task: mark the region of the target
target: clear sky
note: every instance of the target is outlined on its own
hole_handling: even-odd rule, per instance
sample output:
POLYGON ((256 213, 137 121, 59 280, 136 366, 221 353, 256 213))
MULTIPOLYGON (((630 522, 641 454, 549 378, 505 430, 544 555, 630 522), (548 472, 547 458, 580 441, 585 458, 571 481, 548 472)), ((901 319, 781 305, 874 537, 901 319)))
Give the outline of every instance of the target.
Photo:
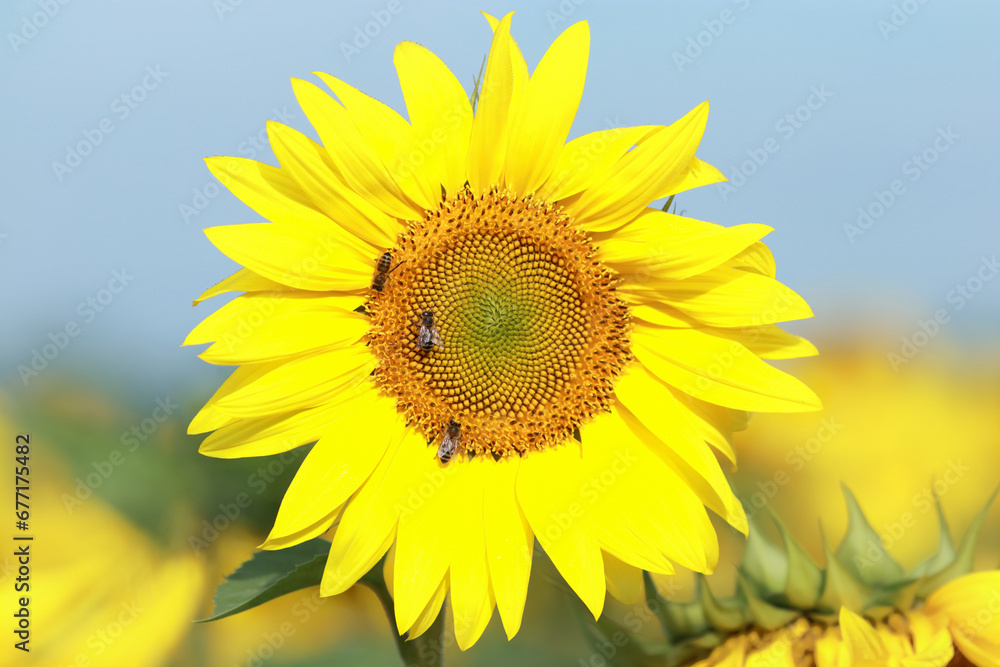
POLYGON ((821 3, 741 1, 632 3, 574 0, 515 4, 388 0, 353 2, 266 2, 262 0, 176 0, 161 2, 6 1, 0 9, 0 57, 3 217, 0 223, 2 366, 12 387, 21 386, 14 369, 69 325, 80 329, 50 365, 70 367, 99 363, 138 379, 148 389, 193 381, 213 385, 220 374, 178 343, 214 306, 191 307, 191 298, 236 269, 201 233, 203 227, 253 221, 258 216, 215 185, 201 158, 212 155, 242 155, 276 163, 259 138, 269 117, 313 134, 292 95, 289 78, 326 70, 405 113, 391 57, 396 43, 410 39, 431 48, 470 86, 492 34, 478 8, 497 14, 516 8, 513 31, 532 68, 561 29, 586 19, 593 35, 587 84, 571 137, 612 125, 667 124, 707 98, 712 109, 699 154, 733 179, 729 190, 713 186, 682 195, 679 204, 691 216, 728 225, 760 221, 776 228, 767 240, 778 259, 779 278, 808 298, 818 317, 792 329, 816 336, 852 325, 876 326, 900 336, 915 330, 919 320, 945 308, 949 335, 996 338, 1000 297, 998 207, 1000 83, 1000 5, 994 2, 882 1, 821 3), (978 275, 981 290, 957 297, 956 286, 975 288, 978 275))

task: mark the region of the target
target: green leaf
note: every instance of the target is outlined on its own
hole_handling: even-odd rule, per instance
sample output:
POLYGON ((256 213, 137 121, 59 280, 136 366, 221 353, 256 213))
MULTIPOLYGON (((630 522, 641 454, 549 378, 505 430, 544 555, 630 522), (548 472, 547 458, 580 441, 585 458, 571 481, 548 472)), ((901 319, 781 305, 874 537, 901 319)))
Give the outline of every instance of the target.
POLYGON ((836 552, 837 558, 851 574, 857 580, 868 585, 877 585, 888 586, 904 578, 904 569, 888 553, 884 547, 881 538, 868 522, 856 498, 846 485, 841 485, 847 506, 849 519, 847 531, 836 552))
POLYGON ((197 622, 213 621, 239 613, 291 592, 320 584, 330 545, 328 541, 317 538, 295 546, 275 551, 261 551, 245 562, 222 583, 216 591, 213 613, 210 617, 197 622))

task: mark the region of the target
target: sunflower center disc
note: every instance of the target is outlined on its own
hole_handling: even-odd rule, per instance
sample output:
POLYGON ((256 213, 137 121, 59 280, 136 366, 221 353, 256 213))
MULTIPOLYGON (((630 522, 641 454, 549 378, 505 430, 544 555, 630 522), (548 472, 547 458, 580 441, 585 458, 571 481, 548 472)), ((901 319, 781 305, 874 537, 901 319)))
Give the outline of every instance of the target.
POLYGON ((461 447, 467 452, 489 452, 499 457, 560 444, 594 414, 609 407, 614 380, 630 357, 627 340, 629 312, 615 292, 616 277, 597 260, 590 240, 547 204, 494 192, 478 197, 464 190, 421 220, 411 222, 392 252, 395 267, 381 293, 373 293, 367 308, 373 321, 369 341, 380 362, 374 376, 386 393, 396 398, 398 408, 430 441, 439 438, 452 419, 461 424, 461 447), (424 313, 430 313, 441 343, 420 344, 421 327, 429 323, 424 313))

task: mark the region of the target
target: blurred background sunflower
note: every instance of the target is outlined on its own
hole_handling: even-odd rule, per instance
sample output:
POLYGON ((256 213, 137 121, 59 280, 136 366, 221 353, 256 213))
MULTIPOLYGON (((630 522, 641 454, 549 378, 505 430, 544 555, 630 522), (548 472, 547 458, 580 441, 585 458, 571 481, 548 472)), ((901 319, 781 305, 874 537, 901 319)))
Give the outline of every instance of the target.
MULTIPOLYGON (((0 8, 7 45, 0 76, 11 97, 0 113, 10 131, 3 139, 7 213, 0 225, 3 398, 4 438, 29 432, 36 447, 37 545, 53 547, 37 560, 36 646, 61 660, 83 655, 95 664, 227 665, 392 664, 398 659, 383 613, 369 591, 351 591, 307 614, 316 591, 303 591, 214 624, 189 624, 210 613, 212 590, 262 541, 300 459, 213 462, 199 456, 185 426, 227 374, 196 359, 179 344, 200 318, 189 297, 236 268, 204 242, 201 227, 252 221, 241 203, 222 193, 200 161, 208 153, 275 162, 266 144, 265 117, 309 131, 288 84, 287 73, 322 69, 341 79, 376 83, 367 92, 398 110, 405 106, 392 76, 392 49, 402 40, 418 41, 450 63, 470 63, 456 75, 469 92, 491 33, 476 11, 442 12, 448 5, 380 1, 318 6, 188 0, 132 11, 117 4, 83 5, 17 0, 0 8), (128 625, 110 646, 97 633, 115 631, 126 606, 158 594, 164 586, 171 602, 128 625), (114 656, 131 638, 151 655, 114 656), (83 643, 53 654, 60 631, 83 643), (58 497, 88 494, 72 515, 58 497), (219 115, 206 101, 224 100, 229 111, 219 115), (95 584, 82 588, 76 560, 95 584), (229 515, 243 492, 253 503, 229 515)), ((817 317, 790 330, 816 343, 820 357, 777 364, 816 390, 826 411, 815 415, 754 415, 733 440, 739 466, 730 476, 750 515, 777 512, 814 559, 823 562, 819 523, 834 545, 847 527, 840 482, 850 486, 893 557, 908 568, 937 546, 937 518, 927 494, 939 494, 954 536, 962 535, 998 481, 1000 438, 999 281, 994 279, 1000 232, 995 222, 996 73, 998 7, 980 3, 843 3, 822 7, 737 1, 687 6, 595 2, 538 4, 518 11, 513 21, 530 67, 559 31, 587 19, 593 35, 587 89, 569 139, 591 131, 680 116, 706 98, 713 110, 699 155, 729 176, 729 184, 687 192, 677 204, 689 216, 722 224, 767 223, 782 282, 796 286, 817 317)), ((446 635, 448 664, 604 664, 607 660, 584 633, 550 563, 534 562, 522 630, 510 643, 495 618, 475 647, 463 655, 446 635)), ((745 540, 721 524, 722 553, 712 590, 731 592, 745 540)), ((975 565, 982 570, 1000 563, 1000 504, 988 512, 975 565)), ((688 600, 693 580, 682 573, 655 582, 664 598, 688 600)), ((0 571, 8 595, 13 559, 3 556, 0 571)), ((497 17, 516 7, 488 3, 481 7, 497 17)), ((12 456, 0 468, 11 480, 12 456)))

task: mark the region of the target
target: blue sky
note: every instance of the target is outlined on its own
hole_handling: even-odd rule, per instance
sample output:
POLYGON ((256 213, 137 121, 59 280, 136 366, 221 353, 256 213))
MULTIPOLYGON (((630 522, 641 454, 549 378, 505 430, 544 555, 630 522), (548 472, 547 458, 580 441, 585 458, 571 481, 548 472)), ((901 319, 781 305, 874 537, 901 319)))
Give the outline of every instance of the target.
POLYGON ((558 32, 577 20, 587 20, 593 33, 587 84, 571 137, 612 125, 670 123, 707 98, 712 110, 699 154, 733 179, 729 190, 713 186, 681 195, 680 206, 691 216, 728 225, 760 221, 776 228, 767 240, 778 260, 779 278, 807 297, 818 317, 790 328, 815 336, 856 326, 875 327, 898 339, 944 308, 949 336, 997 337, 1000 285, 990 260, 1000 249, 997 200, 1000 90, 999 4, 984 2, 784 2, 618 3, 572 0, 515 5, 395 0, 348 3, 181 0, 168 3, 76 2, 5 2, 0 10, 0 78, 6 101, 1 110, 5 214, 0 224, 1 310, 4 314, 3 365, 13 386, 21 386, 14 369, 49 341, 69 341, 49 365, 69 368, 99 363, 153 387, 202 381, 212 385, 220 374, 178 343, 213 306, 190 307, 192 298, 236 268, 207 242, 202 227, 252 221, 258 216, 214 184, 201 158, 212 155, 243 155, 275 163, 269 149, 258 141, 269 118, 312 133, 292 94, 288 78, 326 70, 404 112, 391 55, 396 43, 410 39, 433 49, 469 87, 489 44, 490 31, 478 8, 497 14, 516 8, 513 31, 532 68, 558 32), (87 155, 66 155, 82 142, 87 155))

